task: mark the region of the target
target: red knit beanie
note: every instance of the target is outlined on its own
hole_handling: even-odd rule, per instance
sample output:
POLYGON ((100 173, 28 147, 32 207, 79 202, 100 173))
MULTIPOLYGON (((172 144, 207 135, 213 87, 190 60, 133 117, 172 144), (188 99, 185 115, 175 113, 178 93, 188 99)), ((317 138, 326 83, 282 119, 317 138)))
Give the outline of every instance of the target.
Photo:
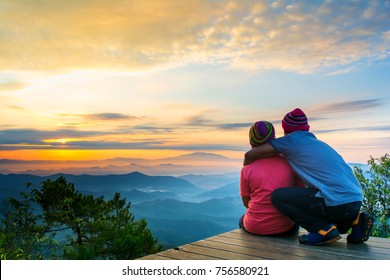
POLYGON ((309 131, 310 127, 308 124, 308 120, 306 116, 302 110, 298 108, 297 108, 292 111, 286 114, 282 121, 282 126, 284 130, 284 132, 288 133, 296 131, 309 131))

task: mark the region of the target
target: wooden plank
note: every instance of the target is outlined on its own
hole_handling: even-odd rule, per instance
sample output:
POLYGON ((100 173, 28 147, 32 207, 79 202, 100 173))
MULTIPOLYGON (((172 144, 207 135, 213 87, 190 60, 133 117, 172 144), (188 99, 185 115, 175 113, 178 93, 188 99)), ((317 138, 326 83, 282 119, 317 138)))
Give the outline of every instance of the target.
POLYGON ((366 254, 369 258, 371 256, 376 259, 390 259, 390 239, 374 237, 370 237, 368 241, 361 244, 351 244, 347 242, 347 234, 343 234, 342 239, 336 242, 332 243, 328 246, 324 246, 318 247, 325 249, 329 247, 333 248, 332 250, 336 248, 340 250, 346 250, 351 254, 358 255, 362 255, 366 254))
MULTIPOLYGON (((365 242, 365 244, 369 244, 371 246, 381 248, 385 248, 390 249, 390 239, 374 237, 370 237, 368 241, 365 242)), ((346 241, 346 235, 344 240, 346 241)))
POLYGON ((175 259, 161 255, 157 253, 158 254, 151 254, 141 258, 138 259, 140 260, 178 260, 176 259, 175 259))
MULTIPOLYGON (((223 259, 219 257, 218 256, 219 255, 214 253, 216 256, 208 255, 207 252, 192 252, 187 250, 175 249, 171 249, 166 251, 164 251, 157 254, 164 257, 166 257, 179 260, 214 260, 223 259)), ((190 245, 185 245, 187 246, 191 245, 189 244, 190 245)))
MULTIPOLYGON (((218 238, 214 239, 210 239, 199 241, 193 244, 194 245, 204 247, 217 249, 221 252, 226 252, 224 251, 240 253, 249 257, 256 257, 262 259, 290 259, 295 260, 300 259, 302 260, 306 258, 297 255, 281 253, 276 250, 275 251, 269 250, 265 250, 256 246, 244 246, 241 244, 234 244, 227 242, 220 242, 218 238)), ((254 245, 253 243, 250 245, 254 245)))
POLYGON ((315 259, 319 260, 338 259, 352 260, 356 259, 365 260, 375 259, 384 260, 390 259, 390 239, 373 237, 363 244, 349 244, 346 240, 346 235, 340 240, 324 246, 311 246, 299 244, 298 239, 299 234, 303 234, 307 231, 301 229, 299 233, 293 236, 285 237, 255 236, 240 229, 228 232, 176 248, 161 252, 141 258, 153 260, 161 259, 168 260, 211 260, 224 259, 235 260, 268 259, 287 260, 291 259, 300 260, 306 260, 315 259))
MULTIPOLYGON (((323 246, 311 246, 299 244, 296 237, 293 243, 291 239, 279 238, 277 243, 293 248, 303 248, 306 250, 325 253, 331 253, 336 254, 342 256, 354 258, 355 257, 359 257, 363 259, 377 259, 381 254, 385 253, 384 249, 371 247, 364 243, 362 244, 348 244, 344 241, 339 241, 323 246), (356 254, 358 250, 359 254, 356 254)), ((271 240, 278 237, 263 237, 259 238, 244 232, 245 233, 229 232, 226 236, 234 238, 238 238, 246 240, 250 240, 258 242, 274 242, 271 240)))
POLYGON ((339 241, 323 246, 311 246, 299 244, 297 240, 298 236, 288 237, 286 238, 262 236, 261 237, 249 234, 241 230, 235 230, 221 235, 220 236, 229 238, 233 238, 258 242, 263 243, 269 242, 272 243, 277 239, 279 245, 289 246, 287 247, 291 248, 304 248, 305 250, 317 252, 322 253, 330 253, 345 257, 345 259, 352 259, 356 258, 365 259, 390 259, 390 253, 389 249, 372 246, 367 242, 362 244, 349 244, 346 242, 346 238, 344 238, 339 241))
MULTIPOLYGON (((258 253, 271 259, 311 259, 315 260, 338 259, 346 259, 346 257, 335 254, 329 253, 311 251, 304 248, 295 248, 287 245, 274 242, 263 242, 240 239, 229 238, 221 236, 211 239, 217 242, 221 242, 223 244, 232 244, 246 248, 251 248, 258 251, 258 253)), ((353 257, 350 259, 363 259, 358 256, 357 257, 353 257)))
POLYGON ((225 250, 218 249, 209 247, 199 246, 193 244, 189 244, 184 246, 180 247, 180 250, 186 252, 190 252, 196 254, 204 254, 208 256, 215 257, 216 259, 233 260, 256 260, 265 259, 258 257, 247 254, 243 254, 236 252, 225 250))
MULTIPOLYGON (((267 250, 267 252, 278 251, 283 255, 283 253, 286 255, 292 255, 304 257, 306 259, 324 259, 322 260, 331 259, 363 259, 359 256, 346 256, 343 254, 338 254, 333 252, 317 250, 312 250, 312 248, 308 246, 303 245, 291 246, 291 243, 288 243, 263 240, 255 241, 257 240, 248 240, 242 239, 244 240, 238 240, 242 243, 247 244, 247 246, 251 246, 251 244, 260 250, 267 250)), ((279 259, 287 259, 283 257, 279 259)))
MULTIPOLYGON (((390 238, 376 237, 374 237, 370 236, 368 241, 367 241, 363 244, 370 244, 370 246, 385 248, 390 248, 390 238)), ((299 235, 307 233, 307 231, 301 228, 300 227, 299 235)), ((342 234, 343 239, 341 239, 341 242, 346 241, 347 234, 342 234)), ((238 230, 233 230, 236 231, 240 231, 238 230)))

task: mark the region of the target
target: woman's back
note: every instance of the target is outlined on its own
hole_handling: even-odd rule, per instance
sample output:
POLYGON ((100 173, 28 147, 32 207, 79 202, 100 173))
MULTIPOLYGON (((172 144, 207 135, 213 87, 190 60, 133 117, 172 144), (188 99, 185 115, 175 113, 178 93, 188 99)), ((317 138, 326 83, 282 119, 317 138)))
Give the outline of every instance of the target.
POLYGON ((250 197, 247 211, 244 217, 244 226, 246 230, 254 234, 266 235, 283 233, 292 228, 295 224, 290 219, 280 213, 272 204, 270 199, 272 191, 278 188, 291 187, 296 186, 296 176, 292 169, 285 159, 281 157, 274 157, 258 160, 243 167, 241 171, 240 188, 240 194, 244 197, 250 197))

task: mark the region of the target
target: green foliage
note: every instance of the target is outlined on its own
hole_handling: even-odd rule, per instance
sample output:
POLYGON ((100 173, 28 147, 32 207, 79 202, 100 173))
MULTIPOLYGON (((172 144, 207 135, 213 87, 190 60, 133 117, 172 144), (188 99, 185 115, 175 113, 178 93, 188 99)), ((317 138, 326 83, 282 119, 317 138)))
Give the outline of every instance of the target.
POLYGON ((43 224, 39 223, 39 217, 34 198, 28 193, 22 192, 20 201, 14 198, 8 198, 2 210, 2 213, 4 217, 0 226, 0 243, 1 259, 43 259, 48 256, 53 257, 57 250, 58 244, 46 234, 48 229, 43 224))
POLYGON ((373 236, 386 237, 390 237, 390 159, 389 154, 385 154, 383 157, 377 158, 370 157, 368 162, 369 168, 365 175, 361 168, 357 167, 354 168, 354 172, 362 187, 364 196, 363 201, 363 209, 376 218, 376 222, 373 229, 373 236))
POLYGON ((102 196, 96 198, 91 195, 85 195, 75 190, 74 185, 67 182, 63 176, 54 181, 50 180, 43 182, 41 188, 32 189, 29 193, 22 193, 22 199, 9 198, 7 202, 8 211, 3 211, 5 217, 1 223, 0 240, 0 253, 2 259, 42 259, 46 258, 85 259, 134 259, 161 250, 161 246, 157 244, 157 240, 153 238, 145 220, 135 221, 130 209, 130 203, 126 203, 126 199, 122 199, 117 192, 112 199, 105 201, 102 196))

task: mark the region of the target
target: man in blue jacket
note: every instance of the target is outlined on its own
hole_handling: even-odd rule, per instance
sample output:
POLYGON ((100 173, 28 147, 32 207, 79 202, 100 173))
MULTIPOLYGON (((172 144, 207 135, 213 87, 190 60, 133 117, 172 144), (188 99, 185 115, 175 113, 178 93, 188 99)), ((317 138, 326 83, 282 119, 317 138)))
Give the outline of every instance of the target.
POLYGON ((310 132, 307 117, 301 109, 297 108, 286 114, 282 121, 285 136, 273 140, 263 145, 253 148, 245 154, 244 166, 254 160, 279 154, 283 155, 297 174, 305 183, 308 188, 285 188, 274 190, 271 199, 274 206, 285 215, 307 230, 308 234, 300 235, 299 243, 310 245, 320 245, 332 242, 341 238, 339 233, 346 233, 352 226, 352 231, 347 237, 348 243, 361 243, 367 241, 372 230, 373 218, 360 210, 363 198, 361 186, 350 168, 339 154, 327 144, 319 140, 310 132))

